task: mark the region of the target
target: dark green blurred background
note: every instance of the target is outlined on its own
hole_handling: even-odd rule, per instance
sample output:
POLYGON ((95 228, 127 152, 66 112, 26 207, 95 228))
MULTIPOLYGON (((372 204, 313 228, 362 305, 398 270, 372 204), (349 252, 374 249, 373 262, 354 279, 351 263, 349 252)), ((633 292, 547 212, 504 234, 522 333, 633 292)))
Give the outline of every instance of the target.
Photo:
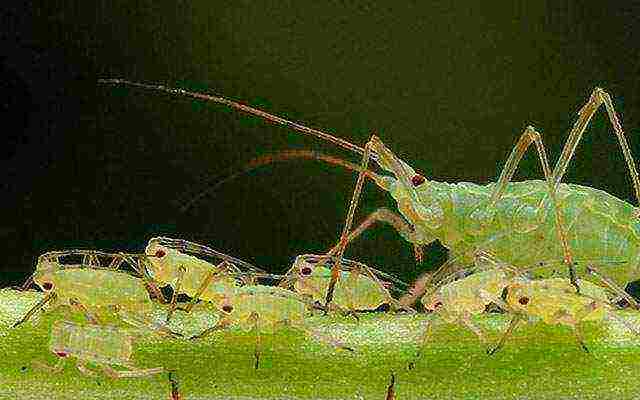
MULTIPOLYGON (((347 171, 308 160, 268 166, 229 182, 182 214, 179 206, 253 157, 292 148, 316 149, 357 161, 350 153, 216 106, 136 89, 125 90, 96 84, 98 77, 120 77, 211 90, 328 131, 361 145, 374 130, 396 154, 435 180, 485 183, 495 179, 517 138, 528 123, 541 130, 550 155, 555 162, 577 112, 596 85, 610 91, 636 156, 640 155, 640 71, 639 8, 594 1, 568 6, 559 2, 531 2, 526 6, 471 1, 448 7, 444 2, 366 3, 275 1, 179 1, 169 7, 150 1, 49 2, 47 6, 6 7, 2 19, 2 138, 0 246, 0 285, 20 283, 33 268, 36 256, 48 250, 80 247, 141 251, 149 237, 160 234, 194 240, 280 273, 296 254, 324 251, 336 243, 356 176, 347 171)), ((624 161, 603 111, 599 112, 569 169, 566 180, 600 188, 635 204, 624 161)), ((347 255, 411 280, 418 272, 443 261, 447 253, 436 244, 429 249, 424 266, 415 267, 411 250, 389 227, 374 229, 347 250, 347 255)), ((365 189, 357 220, 380 206, 394 207, 389 197, 370 184, 365 189)), ((527 155, 517 176, 522 179, 542 176, 534 152, 527 155)))

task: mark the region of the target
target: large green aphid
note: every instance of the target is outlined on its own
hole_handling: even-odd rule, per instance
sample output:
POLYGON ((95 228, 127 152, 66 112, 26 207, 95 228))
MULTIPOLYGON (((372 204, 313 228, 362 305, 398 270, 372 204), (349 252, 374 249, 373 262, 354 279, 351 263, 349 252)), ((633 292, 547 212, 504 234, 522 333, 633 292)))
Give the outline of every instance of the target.
POLYGON ((112 378, 139 377, 146 377, 164 372, 164 368, 160 367, 145 369, 138 368, 131 361, 134 337, 129 330, 113 326, 89 325, 80 325, 66 321, 56 321, 51 328, 49 350, 59 358, 57 364, 52 367, 37 363, 37 367, 47 369, 54 372, 61 372, 66 361, 71 358, 76 359, 76 368, 85 375, 93 375, 96 373, 87 366, 91 364, 99 367, 105 374, 112 378), (111 367, 116 365, 119 369, 111 367))
POLYGON ((206 330, 191 339, 197 339, 205 337, 216 331, 225 329, 233 324, 247 331, 253 330, 256 336, 255 359, 254 368, 258 369, 261 352, 260 337, 262 333, 288 326, 302 331, 309 336, 335 347, 352 351, 349 347, 323 335, 306 326, 305 320, 309 317, 308 307, 310 303, 296 293, 277 287, 261 285, 248 285, 237 289, 217 304, 221 319, 220 323, 216 326, 206 330))
MULTIPOLYGON (((397 300, 392 297, 389 289, 394 289, 398 291, 406 289, 407 285, 403 282, 392 276, 355 261, 343 259, 341 263, 341 275, 334 292, 333 304, 342 309, 354 311, 386 310, 390 308, 401 308, 397 300)), ((293 287, 299 294, 309 297, 320 306, 323 301, 331 279, 331 268, 335 262, 335 258, 326 259, 322 255, 306 254, 296 257, 292 267, 287 273, 285 280, 293 282, 293 287)))
MULTIPOLYGON (((221 104, 330 142, 363 156, 358 177, 342 234, 332 254, 341 259, 348 242, 354 238, 350 231, 365 176, 369 178, 394 198, 402 216, 400 222, 383 214, 371 216, 378 221, 389 222, 401 232, 403 237, 413 244, 419 257, 421 247, 437 239, 463 262, 470 263, 476 249, 491 252, 501 261, 521 269, 549 260, 558 260, 569 272, 572 283, 578 292, 576 262, 580 266, 581 260, 591 260, 620 285, 639 277, 640 251, 640 224, 638 209, 630 204, 602 191, 584 186, 561 184, 562 179, 589 122, 600 106, 604 105, 621 147, 628 167, 637 201, 640 197, 640 181, 631 152, 609 95, 600 88, 595 88, 586 104, 581 108, 558 162, 552 170, 540 134, 531 126, 525 129, 510 155, 496 184, 482 185, 467 183, 450 184, 429 180, 390 151, 377 136, 373 135, 363 148, 324 132, 316 130, 223 97, 191 92, 158 85, 138 83, 120 79, 105 79, 101 83, 128 85, 221 104), (534 143, 546 180, 510 183, 523 154, 534 143), (367 170, 370 159, 389 175, 378 174, 367 170)), ((331 302, 336 282, 340 276, 340 260, 332 268, 332 277, 326 296, 326 304, 331 302)), ((550 270, 538 272, 542 277, 551 275, 550 270)))

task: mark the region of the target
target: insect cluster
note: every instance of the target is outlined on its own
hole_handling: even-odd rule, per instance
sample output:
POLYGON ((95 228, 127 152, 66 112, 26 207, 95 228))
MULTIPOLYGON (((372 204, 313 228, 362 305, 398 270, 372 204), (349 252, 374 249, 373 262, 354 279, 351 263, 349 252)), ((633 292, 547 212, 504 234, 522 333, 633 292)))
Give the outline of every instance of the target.
POLYGON ((146 89, 218 103, 330 142, 362 156, 359 166, 331 156, 319 156, 310 152, 286 152, 270 159, 310 158, 344 166, 359 173, 340 239, 325 255, 298 255, 289 271, 282 276, 274 275, 243 261, 198 244, 179 239, 151 238, 143 254, 105 253, 94 251, 51 252, 41 256, 32 279, 46 294, 43 300, 24 316, 23 323, 47 303, 63 304, 84 313, 89 324, 82 326, 68 322, 57 323, 52 330, 51 350, 62 358, 72 355, 79 359, 78 368, 86 372, 85 362, 98 363, 110 376, 142 376, 159 372, 160 367, 142 371, 129 364, 131 336, 110 334, 116 328, 103 324, 104 313, 110 313, 126 323, 173 340, 197 340, 234 325, 255 332, 254 366, 258 369, 260 357, 260 332, 266 327, 288 325, 333 347, 354 351, 349 345, 315 332, 305 321, 308 313, 340 313, 356 317, 362 311, 401 312, 416 313, 416 306, 431 314, 419 348, 428 344, 432 323, 438 320, 464 325, 483 342, 489 342, 472 318, 490 308, 509 314, 511 320, 498 342, 487 347, 488 355, 496 354, 519 324, 530 319, 570 326, 580 347, 588 351, 581 329, 582 322, 618 318, 613 312, 623 301, 635 309, 639 304, 623 290, 623 285, 640 277, 640 213, 638 208, 603 191, 561 181, 591 118, 604 105, 626 160, 636 197, 640 199, 640 182, 631 153, 609 95, 597 87, 580 111, 559 160, 552 169, 540 135, 531 125, 525 129, 511 153, 496 183, 485 185, 438 182, 425 177, 393 153, 376 135, 372 135, 364 147, 223 97, 111 78, 100 82, 146 89), (420 277, 410 288, 392 275, 343 258, 347 245, 377 221, 391 225, 413 247, 418 264, 422 259, 423 246, 437 240, 450 250, 450 259, 441 268, 420 277), (177 312, 188 313, 201 304, 210 304, 218 317, 217 323, 188 338, 170 329, 168 324, 177 312), (367 178, 395 199, 399 213, 382 207, 353 228, 357 205, 367 178), (533 143, 540 161, 545 180, 511 182, 519 162, 533 143), (166 310, 162 324, 153 319, 149 311, 155 301, 166 310), (68 256, 81 257, 81 262, 72 265, 61 260, 68 256), (161 286, 171 286, 172 298, 164 298, 161 286), (113 370, 110 364, 128 368, 127 372, 113 370), (132 272, 123 272, 120 267, 125 262, 132 272), (189 302, 180 301, 179 295, 187 295, 189 302), (379 173, 369 166, 376 163, 379 173))

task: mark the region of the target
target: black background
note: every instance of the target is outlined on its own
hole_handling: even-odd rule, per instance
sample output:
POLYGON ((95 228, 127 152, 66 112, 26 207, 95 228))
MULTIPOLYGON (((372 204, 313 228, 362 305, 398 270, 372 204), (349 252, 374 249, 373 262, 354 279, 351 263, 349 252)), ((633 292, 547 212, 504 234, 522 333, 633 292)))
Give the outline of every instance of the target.
MULTIPOLYGON (((352 154, 215 105, 134 89, 124 90, 97 84, 99 77, 118 77, 214 91, 335 134, 362 145, 374 130, 395 153, 433 180, 486 183, 495 179, 524 126, 531 123, 542 132, 551 159, 556 160, 572 123, 593 88, 599 85, 611 93, 635 155, 640 154, 640 40, 638 36, 640 8, 629 2, 582 2, 577 6, 544 1, 522 7, 506 2, 461 2, 454 7, 440 2, 366 3, 275 1, 178 1, 168 7, 151 1, 48 2, 46 6, 3 7, 0 103, 3 139, 1 148, 0 285, 17 284, 29 274, 39 253, 56 249, 87 247, 141 252, 150 236, 161 234, 194 240, 280 273, 296 254, 325 251, 337 241, 356 176, 342 169, 307 160, 270 165, 230 181, 181 214, 179 206, 254 157, 291 148, 316 149, 356 161, 352 154)), ((601 111, 594 119, 565 180, 599 188, 636 204, 624 162, 605 114, 601 111)), ((444 260, 444 249, 432 245, 423 266, 415 267, 410 247, 388 227, 380 227, 349 248, 346 254, 411 280, 417 272, 444 260)), ((380 206, 394 207, 390 197, 370 184, 366 187, 357 220, 380 206)), ((517 175, 520 180, 542 176, 534 152, 527 154, 517 175)))

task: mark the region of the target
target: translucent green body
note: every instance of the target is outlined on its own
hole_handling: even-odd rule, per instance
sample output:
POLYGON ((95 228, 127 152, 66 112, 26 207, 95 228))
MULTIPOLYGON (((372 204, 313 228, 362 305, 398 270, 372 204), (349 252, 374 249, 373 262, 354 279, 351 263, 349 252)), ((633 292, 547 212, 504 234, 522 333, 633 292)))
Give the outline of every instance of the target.
POLYGON ((37 271, 33 280, 46 292, 54 292, 58 300, 65 304, 73 300, 91 309, 99 309, 115 305, 123 308, 140 312, 145 312, 151 308, 151 301, 143 283, 140 279, 123 272, 103 269, 85 268, 67 268, 60 269, 46 269, 37 271))
POLYGON ((258 316, 261 330, 265 326, 273 327, 286 322, 296 325, 303 324, 306 311, 306 303, 301 300, 297 294, 281 288, 261 285, 243 286, 238 289, 233 297, 225 301, 225 304, 232 306, 232 311, 226 314, 230 319, 246 329, 252 328, 251 315, 258 316))
MULTIPOLYGON (((364 276, 360 273, 356 273, 341 271, 340 276, 335 287, 333 303, 345 308, 353 310, 371 310, 376 308, 386 302, 386 297, 377 284, 368 277, 364 276)), ((312 273, 308 276, 300 276, 296 281, 294 285, 295 290, 302 295, 309 295, 314 301, 323 302, 325 298, 327 289, 331 276, 331 269, 326 267, 314 267, 312 273)))
POLYGON ((51 328, 49 350, 61 357, 73 356, 81 360, 103 364, 129 366, 133 350, 133 338, 120 328, 97 325, 79 325, 64 321, 56 321, 51 328))
POLYGON ((455 322, 461 316, 467 316, 479 314, 485 311, 485 306, 491 302, 491 298, 500 298, 503 289, 507 284, 507 274, 501 270, 496 269, 494 270, 484 271, 475 273, 467 277, 442 286, 438 289, 436 293, 430 296, 423 296, 422 303, 425 309, 434 310, 437 308, 440 315, 449 322, 455 322), (483 290, 489 297, 480 295, 479 290, 483 290))
POLYGON ((574 287, 568 279, 559 278, 530 281, 510 285, 507 292, 506 301, 513 309, 527 315, 541 318, 546 324, 561 324, 573 326, 582 321, 600 321, 605 317, 606 311, 604 305, 608 303, 607 293, 603 288, 583 280, 579 280, 582 295, 576 295, 574 287))
MULTIPOLYGON (((489 198, 495 188, 494 184, 483 186, 467 183, 452 184, 428 181, 419 186, 408 190, 400 181, 389 178, 389 191, 398 203, 399 210, 415 227, 418 238, 425 238, 425 244, 435 237, 454 254, 464 254, 459 263, 471 265, 474 248, 489 251, 501 261, 520 268, 527 268, 547 262, 550 268, 540 268, 535 271, 541 277, 549 276, 555 268, 561 270, 564 255, 558 235, 553 210, 547 194, 547 184, 542 181, 523 181, 509 184, 504 195, 492 209, 488 207, 489 198), (419 205, 412 202, 409 190, 414 192, 419 200, 419 205)), ((573 184, 560 184, 558 188, 558 201, 561 208, 570 248, 579 268, 589 263, 599 267, 601 271, 621 284, 639 278, 638 266, 640 261, 640 220, 635 216, 636 208, 630 204, 600 190, 573 184)))

